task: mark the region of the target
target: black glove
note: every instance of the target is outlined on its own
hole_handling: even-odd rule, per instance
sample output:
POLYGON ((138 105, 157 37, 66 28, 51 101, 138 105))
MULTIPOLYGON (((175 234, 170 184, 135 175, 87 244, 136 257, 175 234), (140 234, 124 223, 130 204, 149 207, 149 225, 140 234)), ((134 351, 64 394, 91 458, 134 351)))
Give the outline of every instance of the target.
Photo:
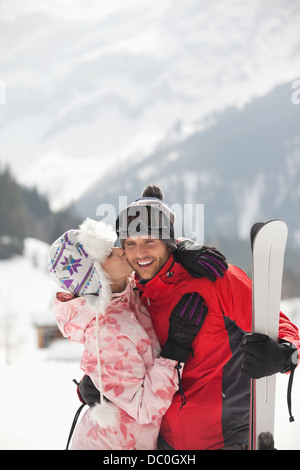
POLYGON ((228 265, 225 258, 219 251, 212 247, 203 246, 195 244, 192 240, 184 240, 178 244, 174 254, 174 260, 182 264, 189 274, 197 278, 205 277, 214 282, 218 278, 223 277, 224 273, 228 268, 228 265))
POLYGON ((89 406, 93 406, 97 403, 100 403, 100 393, 98 389, 97 389, 88 375, 84 375, 84 376, 78 385, 77 392, 79 397, 82 402, 87 404, 89 406))
POLYGON ((168 339, 162 349, 161 356, 170 359, 176 360, 179 362, 186 362, 191 351, 191 344, 200 330, 208 312, 208 307, 204 304, 204 300, 198 293, 195 292, 184 295, 172 311, 169 321, 168 339))
POLYGON ((284 343, 280 344, 273 340, 268 335, 257 333, 246 334, 243 339, 243 344, 244 358, 241 370, 243 374, 251 378, 258 379, 262 377, 269 376, 279 372, 287 372, 291 370, 292 362, 292 357, 296 350, 295 346, 290 343, 284 343))

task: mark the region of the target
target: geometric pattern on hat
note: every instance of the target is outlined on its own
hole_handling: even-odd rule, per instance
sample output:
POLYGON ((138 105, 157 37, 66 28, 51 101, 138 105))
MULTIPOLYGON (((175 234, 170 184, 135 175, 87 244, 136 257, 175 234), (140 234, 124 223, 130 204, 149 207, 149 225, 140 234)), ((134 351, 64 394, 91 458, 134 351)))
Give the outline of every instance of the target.
POLYGON ((93 258, 86 252, 82 244, 78 239, 80 230, 69 230, 56 240, 50 247, 48 263, 48 268, 50 275, 57 283, 61 288, 79 296, 83 296, 89 294, 99 296, 101 285, 97 271, 95 267, 93 258))

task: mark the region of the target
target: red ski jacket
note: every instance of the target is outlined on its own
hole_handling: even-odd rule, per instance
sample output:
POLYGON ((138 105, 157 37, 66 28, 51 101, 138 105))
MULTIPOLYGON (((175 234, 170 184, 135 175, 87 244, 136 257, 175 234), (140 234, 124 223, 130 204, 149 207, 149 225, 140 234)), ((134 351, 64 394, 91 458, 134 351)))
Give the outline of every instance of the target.
MULTIPOLYGON (((190 356, 184 367, 182 378, 182 385, 187 403, 181 408, 181 397, 177 391, 170 407, 163 418, 160 433, 162 437, 174 450, 199 450, 217 449, 229 445, 248 441, 249 430, 250 380, 240 373, 242 361, 242 340, 245 333, 251 332, 252 302, 251 281, 242 270, 230 264, 223 278, 212 282, 205 278, 198 279, 190 276, 181 264, 175 262, 172 255, 157 275, 144 285, 136 275, 136 284, 141 292, 141 299, 150 311, 154 328, 162 346, 168 337, 169 319, 172 310, 185 293, 197 292, 203 297, 208 308, 208 313, 201 329, 192 345, 195 356, 190 356)), ((279 337, 299 346, 298 329, 281 312, 280 316, 279 337)))

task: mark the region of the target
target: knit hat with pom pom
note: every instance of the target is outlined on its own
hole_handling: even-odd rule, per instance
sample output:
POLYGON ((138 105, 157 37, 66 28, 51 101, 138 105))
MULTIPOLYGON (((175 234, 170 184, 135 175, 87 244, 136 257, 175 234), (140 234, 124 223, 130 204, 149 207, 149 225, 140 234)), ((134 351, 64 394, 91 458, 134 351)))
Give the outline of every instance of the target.
POLYGON ((134 237, 149 236, 152 238, 161 239, 173 252, 176 247, 176 241, 174 237, 174 233, 175 213, 163 202, 164 196, 163 191, 157 185, 149 184, 143 190, 140 198, 135 201, 119 214, 116 223, 116 230, 122 247, 124 247, 125 240, 129 237, 134 237))
POLYGON ((111 226, 101 221, 99 222, 88 218, 79 226, 79 230, 70 230, 66 232, 52 244, 49 251, 48 264, 49 275, 54 279, 61 288, 78 296, 85 296, 87 301, 91 307, 104 310, 107 304, 110 300, 110 289, 108 276, 101 266, 111 252, 117 237, 115 232, 111 226))

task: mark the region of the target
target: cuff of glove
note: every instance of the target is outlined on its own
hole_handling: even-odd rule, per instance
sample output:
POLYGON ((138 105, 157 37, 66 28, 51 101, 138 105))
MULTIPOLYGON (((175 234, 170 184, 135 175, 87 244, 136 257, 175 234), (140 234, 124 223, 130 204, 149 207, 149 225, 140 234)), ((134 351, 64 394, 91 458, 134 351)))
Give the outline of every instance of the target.
POLYGON ((191 345, 188 341, 188 343, 184 343, 180 342, 180 343, 175 339, 171 337, 168 337, 168 338, 160 353, 161 357, 178 361, 179 363, 181 362, 185 363, 188 359, 189 355, 192 351, 191 345))
POLYGON ((287 342, 281 342, 280 345, 286 357, 286 360, 285 365, 281 373, 285 373, 289 372, 294 368, 295 368, 298 362, 298 354, 296 346, 294 344, 287 342))

